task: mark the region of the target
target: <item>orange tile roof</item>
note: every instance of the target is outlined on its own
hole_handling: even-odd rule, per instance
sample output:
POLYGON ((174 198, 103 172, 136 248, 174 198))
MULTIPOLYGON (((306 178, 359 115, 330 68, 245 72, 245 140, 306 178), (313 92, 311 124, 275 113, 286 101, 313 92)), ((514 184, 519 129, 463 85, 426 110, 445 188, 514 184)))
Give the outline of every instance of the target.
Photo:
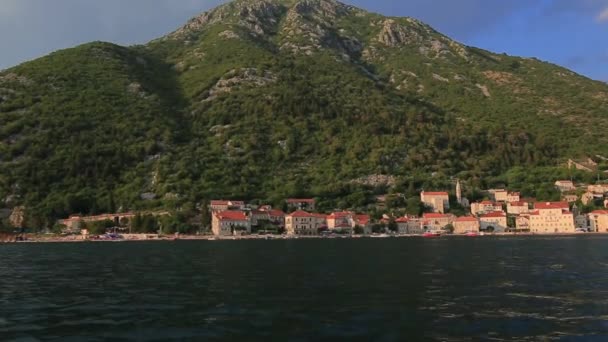
POLYGON ((241 211, 224 211, 217 214, 218 219, 222 220, 243 221, 247 221, 248 219, 245 213, 241 211))
POLYGON ((396 219, 395 222, 400 223, 405 223, 409 222, 409 218, 405 217, 403 217, 396 219))
POLYGON ((591 213, 591 214, 598 215, 608 215, 608 210, 596 210, 592 212, 591 213))
POLYGON ((569 210, 569 203, 567 202, 542 202, 538 203, 535 203, 534 208, 537 209, 565 209, 569 210))
POLYGON ((268 212, 270 216, 285 216, 285 213, 283 211, 279 210, 269 210, 268 212))
POLYGON ((455 219, 455 222, 477 222, 477 219, 474 217, 468 216, 464 216, 466 217, 459 217, 455 219))
POLYGON ((296 211, 286 216, 291 217, 301 217, 299 218, 306 217, 313 217, 315 216, 307 212, 299 210, 300 211, 296 211))

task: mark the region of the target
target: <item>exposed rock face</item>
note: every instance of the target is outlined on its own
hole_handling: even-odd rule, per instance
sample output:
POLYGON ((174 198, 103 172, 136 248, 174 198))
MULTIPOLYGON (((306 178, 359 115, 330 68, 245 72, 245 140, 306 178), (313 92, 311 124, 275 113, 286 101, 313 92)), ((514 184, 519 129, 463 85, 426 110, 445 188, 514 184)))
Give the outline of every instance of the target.
POLYGON ((479 84, 476 84, 477 87, 481 90, 483 95, 488 98, 491 97, 491 94, 487 86, 479 84))
POLYGON ((21 206, 19 206, 14 208, 10 216, 9 217, 9 221, 12 226, 17 228, 21 228, 23 227, 25 212, 25 207, 21 206))
POLYGON ((353 180, 353 183, 358 184, 374 187, 381 186, 386 186, 393 187, 396 183, 396 177, 389 175, 385 175, 375 174, 359 178, 360 179, 353 180))
POLYGON ((259 71, 254 68, 245 68, 247 69, 232 70, 222 77, 204 96, 204 102, 213 100, 219 95, 223 93, 230 93, 234 87, 245 85, 260 87, 278 81, 275 75, 268 71, 259 71))
POLYGON ((228 24, 236 24, 249 30, 252 35, 261 36, 274 33, 280 17, 286 10, 284 5, 276 1, 268 0, 249 0, 245 1, 238 1, 232 2, 208 12, 206 12, 190 20, 186 25, 169 35, 168 37, 172 39, 183 39, 194 33, 200 32, 210 25, 219 23, 228 24))
POLYGON ((9 73, 4 75, 0 75, 0 84, 9 83, 15 82, 15 83, 26 86, 31 84, 32 81, 27 78, 23 76, 18 75, 14 73, 9 73))
POLYGON ((377 38, 379 42, 387 46, 391 47, 395 47, 401 45, 407 44, 411 44, 422 41, 422 36, 417 32, 405 26, 400 24, 392 19, 387 19, 383 22, 381 31, 377 38))

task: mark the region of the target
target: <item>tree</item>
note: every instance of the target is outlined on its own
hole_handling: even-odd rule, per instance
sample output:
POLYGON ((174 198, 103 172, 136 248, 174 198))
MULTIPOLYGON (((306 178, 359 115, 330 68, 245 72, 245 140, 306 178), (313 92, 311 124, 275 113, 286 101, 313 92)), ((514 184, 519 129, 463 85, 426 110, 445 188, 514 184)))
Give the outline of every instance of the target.
POLYGON ((451 224, 449 224, 444 227, 444 230, 450 234, 453 234, 455 229, 453 225, 451 224))
POLYGON ((412 197, 407 200, 406 205, 406 210, 407 214, 411 215, 418 216, 423 212, 424 207, 419 197, 412 197))
POLYGON ((362 235, 364 234, 364 230, 362 226, 356 225, 354 229, 354 234, 357 235, 362 235))
POLYGON ((393 217, 389 221, 387 228, 392 232, 398 232, 398 225, 393 217))
POLYGON ((387 225, 379 223, 381 224, 374 224, 372 227, 372 232, 376 234, 380 233, 384 233, 386 230, 386 226, 387 225))

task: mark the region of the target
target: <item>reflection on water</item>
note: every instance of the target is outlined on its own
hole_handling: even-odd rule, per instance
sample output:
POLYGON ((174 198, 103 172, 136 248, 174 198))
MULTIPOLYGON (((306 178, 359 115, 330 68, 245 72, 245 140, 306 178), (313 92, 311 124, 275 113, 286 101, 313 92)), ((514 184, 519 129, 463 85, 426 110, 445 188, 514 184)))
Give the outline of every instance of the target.
POLYGON ((524 340, 555 339, 608 341, 608 237, 581 237, 574 238, 386 239, 268 241, 219 241, 128 243, 46 244, 0 245, 0 340, 35 341, 147 341, 224 339, 229 340, 331 340, 335 338, 390 341, 426 339, 447 341, 480 340, 524 340))

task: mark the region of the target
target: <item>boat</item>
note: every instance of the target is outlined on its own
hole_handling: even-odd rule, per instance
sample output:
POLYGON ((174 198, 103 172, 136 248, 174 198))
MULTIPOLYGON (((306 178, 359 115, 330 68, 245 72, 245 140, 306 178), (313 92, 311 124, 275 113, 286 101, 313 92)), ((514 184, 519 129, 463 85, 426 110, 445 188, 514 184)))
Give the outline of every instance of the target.
POLYGON ((440 237, 442 233, 436 232, 428 231, 430 232, 425 232, 423 235, 423 237, 428 238, 440 237))
POLYGON ((477 232, 470 231, 465 234, 468 237, 477 237, 481 235, 477 232))

